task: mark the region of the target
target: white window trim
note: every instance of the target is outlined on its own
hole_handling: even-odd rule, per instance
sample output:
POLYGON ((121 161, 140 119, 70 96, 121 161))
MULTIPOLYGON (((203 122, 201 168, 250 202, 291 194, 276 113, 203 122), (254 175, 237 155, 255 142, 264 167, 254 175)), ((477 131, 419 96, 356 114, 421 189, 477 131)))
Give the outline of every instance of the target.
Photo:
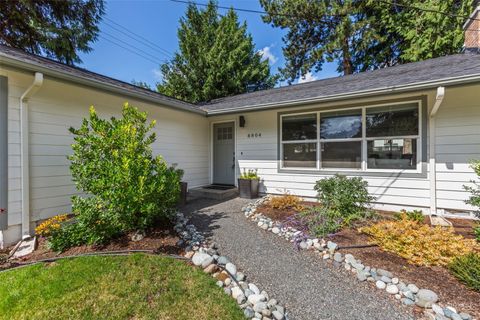
POLYGON ((279 135, 280 163, 280 170, 308 171, 312 172, 316 171, 325 172, 372 172, 395 173, 422 173, 422 141, 428 137, 422 137, 423 127, 423 111, 422 100, 416 99, 399 102, 383 103, 344 108, 325 109, 314 111, 308 111, 296 113, 291 113, 281 114, 279 123, 280 129, 279 135), (366 112, 367 108, 372 108, 396 105, 411 104, 416 102, 418 110, 418 135, 410 135, 382 137, 366 137, 366 112), (417 162, 416 169, 374 169, 368 168, 368 154, 367 142, 374 140, 389 140, 392 139, 417 139, 417 162), (320 139, 320 128, 321 114, 336 111, 357 110, 361 109, 362 129, 362 138, 320 139), (361 150, 361 168, 321 168, 321 142, 352 142, 354 141, 361 141, 362 145, 361 150), (293 116, 304 115, 306 114, 315 114, 317 123, 317 139, 299 140, 291 140, 283 141, 283 118, 293 116), (317 152, 316 167, 285 167, 283 157, 283 145, 292 143, 317 143, 317 152))

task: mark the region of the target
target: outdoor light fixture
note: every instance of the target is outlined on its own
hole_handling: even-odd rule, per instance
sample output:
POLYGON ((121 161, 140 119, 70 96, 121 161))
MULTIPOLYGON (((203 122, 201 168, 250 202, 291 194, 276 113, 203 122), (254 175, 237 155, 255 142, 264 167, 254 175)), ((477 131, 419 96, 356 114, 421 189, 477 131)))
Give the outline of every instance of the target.
POLYGON ((243 128, 244 126, 245 128, 245 118, 244 116, 240 116, 239 119, 239 126, 243 128))

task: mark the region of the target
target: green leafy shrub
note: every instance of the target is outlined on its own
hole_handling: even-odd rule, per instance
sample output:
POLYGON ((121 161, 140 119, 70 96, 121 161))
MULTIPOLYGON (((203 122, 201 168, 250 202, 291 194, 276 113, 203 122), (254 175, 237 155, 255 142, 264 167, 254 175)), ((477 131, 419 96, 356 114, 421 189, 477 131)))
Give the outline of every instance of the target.
POLYGON ((478 226, 474 227, 474 233, 477 241, 480 242, 480 225, 476 225, 478 226))
POLYGON ((406 219, 409 220, 420 222, 420 223, 424 221, 425 216, 423 214, 421 210, 415 210, 411 211, 401 210, 401 212, 399 213, 395 213, 394 216, 395 219, 398 220, 406 219))
MULTIPOLYGON (((469 199, 465 201, 466 203, 478 208, 476 212, 477 217, 480 218, 480 185, 476 181, 472 181, 473 185, 474 184, 473 188, 472 186, 464 186, 465 191, 470 191, 471 195, 469 199)), ((479 178, 480 176, 480 160, 476 160, 471 163, 471 167, 479 178)))
POLYGON ((75 224, 69 224, 53 235, 50 241, 54 247, 63 248, 74 245, 103 243, 116 236, 130 231, 145 230, 158 220, 170 216, 179 198, 180 186, 180 170, 168 166, 161 156, 153 156, 151 146, 155 139, 155 133, 150 133, 156 122, 147 123, 147 115, 136 108, 125 103, 122 114, 123 118, 100 119, 92 106, 90 110, 90 115, 78 129, 70 128, 70 132, 74 135, 73 154, 69 157, 71 174, 78 190, 82 191, 86 196, 72 196, 72 205, 75 216, 75 224))
POLYGON ((449 268, 452 274, 459 280, 464 283, 469 287, 479 292, 480 292, 480 254, 476 253, 471 253, 466 255, 455 258, 449 265, 449 268))
POLYGON ((258 171, 259 170, 253 169, 246 170, 244 169, 240 176, 240 179, 255 180, 259 180, 258 171))
POLYGON ((321 204, 327 209, 336 211, 343 216, 349 218, 366 216, 369 212, 369 208, 370 202, 374 200, 374 197, 369 195, 367 188, 369 184, 360 177, 348 178, 345 176, 337 174, 333 177, 324 179, 317 181, 314 188, 318 193, 318 198, 321 204))

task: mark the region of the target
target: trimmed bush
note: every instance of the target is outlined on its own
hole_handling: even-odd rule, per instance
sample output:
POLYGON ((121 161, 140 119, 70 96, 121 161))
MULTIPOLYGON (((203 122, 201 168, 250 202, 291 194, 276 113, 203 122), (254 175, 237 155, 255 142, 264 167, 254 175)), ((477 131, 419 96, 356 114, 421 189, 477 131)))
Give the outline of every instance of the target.
POLYGON ((90 115, 78 129, 70 128, 70 132, 74 135, 73 154, 68 157, 71 162, 70 170, 77 188, 87 196, 72 196, 74 221, 52 235, 51 243, 53 247, 61 250, 74 245, 103 243, 118 235, 131 231, 146 230, 158 220, 169 218, 179 198, 180 186, 180 171, 168 166, 161 156, 153 156, 151 145, 156 139, 155 133, 150 133, 156 122, 147 123, 147 114, 125 103, 122 114, 122 118, 100 119, 92 106, 90 110, 90 115))
POLYGON ((348 178, 346 176, 337 174, 333 177, 324 179, 317 181, 314 188, 318 193, 318 199, 324 207, 338 212, 343 216, 347 218, 361 217, 367 215, 369 210, 370 202, 374 200, 374 197, 369 195, 367 188, 369 184, 360 177, 348 178))
POLYGON ((460 235, 455 234, 453 228, 435 227, 420 223, 417 221, 408 219, 404 216, 400 220, 392 221, 382 221, 370 226, 361 228, 358 230, 371 236, 371 243, 379 245, 383 250, 394 253, 408 260, 410 263, 418 265, 447 265, 454 258, 471 252, 479 248, 474 239, 465 239, 460 235))
POLYGON ((301 212, 300 215, 301 218, 307 226, 310 234, 315 235, 315 237, 322 238, 335 233, 342 227, 345 223, 344 217, 337 211, 333 210, 323 207, 311 207, 301 212))
POLYGON ((460 281, 464 283, 469 287, 479 292, 480 292, 480 254, 476 253, 471 253, 466 255, 455 258, 449 265, 449 268, 452 274, 460 281))

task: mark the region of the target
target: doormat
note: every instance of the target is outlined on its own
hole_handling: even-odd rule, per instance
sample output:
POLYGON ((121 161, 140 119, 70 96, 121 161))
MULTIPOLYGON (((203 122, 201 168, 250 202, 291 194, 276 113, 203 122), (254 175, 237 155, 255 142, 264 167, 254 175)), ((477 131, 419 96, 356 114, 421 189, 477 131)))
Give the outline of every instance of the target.
POLYGON ((205 189, 222 190, 228 190, 236 188, 235 186, 229 185, 212 185, 203 187, 205 189))

